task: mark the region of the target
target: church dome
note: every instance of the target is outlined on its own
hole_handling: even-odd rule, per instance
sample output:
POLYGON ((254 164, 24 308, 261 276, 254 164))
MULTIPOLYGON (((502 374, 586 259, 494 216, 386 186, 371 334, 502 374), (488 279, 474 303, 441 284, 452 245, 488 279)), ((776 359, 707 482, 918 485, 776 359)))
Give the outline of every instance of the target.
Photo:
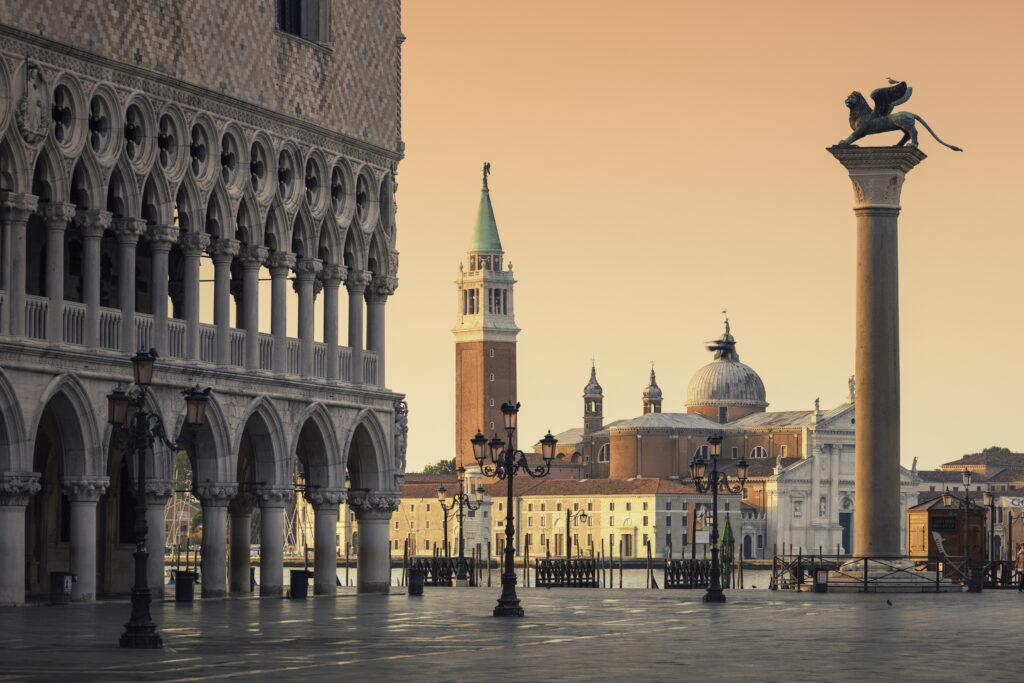
POLYGON ((650 399, 662 399, 662 391, 656 382, 654 369, 652 367, 650 375, 650 384, 644 389, 643 398, 650 399))
POLYGON ((584 397, 603 397, 603 390, 596 378, 596 367, 592 365, 590 380, 584 388, 584 397))
POLYGON ((722 337, 714 342, 707 349, 715 353, 715 360, 701 368, 694 374, 688 384, 686 406, 746 406, 756 408, 763 408, 767 406, 765 387, 760 377, 753 369, 739 361, 739 356, 735 349, 736 341, 729 331, 728 321, 726 321, 726 329, 722 337))

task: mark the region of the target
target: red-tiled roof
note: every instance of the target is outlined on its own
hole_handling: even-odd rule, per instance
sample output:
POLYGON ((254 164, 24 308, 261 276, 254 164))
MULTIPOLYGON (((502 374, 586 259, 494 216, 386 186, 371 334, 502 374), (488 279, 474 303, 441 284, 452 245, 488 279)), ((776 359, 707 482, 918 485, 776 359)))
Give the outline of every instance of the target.
POLYGON ((415 483, 428 483, 445 484, 457 482, 457 475, 454 473, 434 474, 430 474, 418 472, 406 473, 405 478, 406 484, 415 483))
POLYGON ((957 460, 945 463, 941 466, 943 469, 948 468, 962 467, 970 465, 979 465, 1011 467, 1024 470, 1024 453, 985 452, 966 455, 957 460))

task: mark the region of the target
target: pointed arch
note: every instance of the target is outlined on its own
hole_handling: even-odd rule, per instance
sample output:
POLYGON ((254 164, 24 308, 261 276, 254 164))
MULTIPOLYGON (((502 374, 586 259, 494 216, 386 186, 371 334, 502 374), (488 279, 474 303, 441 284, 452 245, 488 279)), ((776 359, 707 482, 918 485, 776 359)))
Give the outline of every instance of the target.
POLYGON ((186 446, 193 472, 193 480, 195 485, 202 483, 227 483, 235 481, 234 460, 229 451, 231 440, 228 421, 215 391, 208 398, 205 423, 197 429, 193 430, 184 426, 184 410, 176 416, 173 433, 178 434, 178 440, 186 446))
POLYGON ((81 381, 75 375, 64 374, 54 377, 46 387, 40 397, 29 431, 32 436, 32 447, 46 408, 51 407, 64 441, 62 470, 66 476, 103 476, 106 472, 106 464, 100 453, 100 437, 96 419, 97 413, 81 381))
POLYGON ((263 245, 263 239, 259 208, 250 190, 246 190, 242 195, 236 215, 235 228, 235 238, 246 244, 255 245, 263 245))
POLYGON ((193 180, 187 175, 179 185, 175 197, 173 224, 183 231, 190 232, 202 231, 204 216, 201 201, 193 180))
POLYGON ((141 211, 140 216, 145 219, 148 225, 171 225, 173 220, 173 205, 170 198, 170 189, 163 174, 158 165, 155 165, 144 184, 141 200, 141 211))
POLYGON ((346 231, 343 254, 343 264, 351 270, 360 270, 364 268, 366 263, 366 247, 364 235, 358 227, 353 226, 346 231))
POLYGON ((368 409, 363 409, 357 415, 346 435, 345 444, 342 452, 345 458, 345 468, 349 476, 352 488, 386 491, 395 488, 393 461, 387 456, 390 452, 390 440, 377 414, 368 409))
POLYGON ((70 182, 69 195, 69 201, 77 206, 78 210, 85 210, 98 208, 105 205, 103 173, 91 152, 87 151, 80 155, 73 169, 70 182))
POLYGON ((107 184, 106 201, 105 209, 109 211, 116 217, 137 217, 141 215, 140 206, 140 200, 133 181, 134 173, 122 157, 112 170, 107 184))
POLYGON ((276 251, 289 249, 290 241, 288 237, 287 220, 284 209, 279 197, 275 196, 274 200, 269 208, 264 227, 263 245, 276 251))
POLYGON ((340 231, 337 223, 332 216, 329 216, 322 221, 318 237, 318 244, 317 257, 325 263, 341 264, 343 256, 340 240, 340 231))
POLYGON ((312 217, 304 206, 299 209, 294 221, 290 241, 290 249, 299 258, 316 258, 316 243, 312 217))
POLYGON ((205 232, 216 238, 233 238, 234 230, 232 215, 225 190, 218 182, 211 193, 206 207, 204 225, 205 232))
POLYGON ((25 446, 26 438, 26 431, 20 402, 5 371, 0 367, 0 472, 30 471, 32 465, 31 458, 27 458, 25 446))
POLYGON ((238 429, 231 446, 232 471, 237 471, 238 461, 245 440, 248 435, 249 446, 252 450, 252 463, 254 480, 261 481, 270 486, 291 485, 291 459, 285 456, 285 442, 283 422, 277 409, 271 399, 263 395, 255 398, 249 403, 238 424, 238 429))
POLYGON ((69 195, 67 179, 64 172, 60 153, 54 147, 52 142, 48 141, 39 152, 35 160, 32 177, 32 193, 39 197, 39 202, 60 202, 67 201, 69 195))
POLYGON ((330 416, 325 406, 318 402, 306 407, 295 422, 297 428, 293 435, 289 452, 297 457, 303 453, 307 475, 307 482, 322 488, 344 488, 345 470, 344 460, 330 416))
POLYGON ((30 188, 28 168, 28 161, 24 153, 24 148, 16 141, 12 144, 6 135, 0 142, 0 191, 7 191, 21 193, 28 192, 30 188))
POLYGON ((388 244, 388 240, 382 229, 378 227, 373 233, 371 237, 369 248, 367 252, 367 270, 371 271, 374 276, 390 276, 395 274, 389 272, 390 264, 388 244))

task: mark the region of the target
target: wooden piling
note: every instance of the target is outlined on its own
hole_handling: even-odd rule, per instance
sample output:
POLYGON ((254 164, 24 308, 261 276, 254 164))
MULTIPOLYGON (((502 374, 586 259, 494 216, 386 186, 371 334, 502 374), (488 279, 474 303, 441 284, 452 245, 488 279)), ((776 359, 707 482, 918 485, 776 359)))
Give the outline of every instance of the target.
POLYGON ((623 563, 622 559, 623 551, 623 542, 620 537, 619 544, 619 588, 621 589, 623 586, 623 563))

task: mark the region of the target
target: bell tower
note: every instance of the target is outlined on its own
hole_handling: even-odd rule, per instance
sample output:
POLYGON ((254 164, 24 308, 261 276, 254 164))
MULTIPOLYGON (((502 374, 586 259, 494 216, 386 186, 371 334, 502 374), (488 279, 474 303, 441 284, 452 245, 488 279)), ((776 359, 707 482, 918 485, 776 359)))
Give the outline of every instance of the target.
POLYGON ((603 391, 596 377, 596 366, 592 364, 590 379, 584 389, 583 397, 584 401, 584 435, 588 435, 602 428, 603 424, 603 391))
POLYGON ((491 164, 485 163, 483 169, 483 186, 471 243, 467 253, 469 264, 468 271, 460 264, 457 286, 457 323, 453 330, 456 344, 456 466, 472 467, 476 465, 470 441, 479 429, 489 438, 496 432, 504 441, 503 420, 500 408, 503 403, 517 401, 516 358, 516 338, 519 331, 514 319, 513 297, 514 277, 510 263, 506 269, 503 262, 504 256, 489 194, 488 178, 491 164))

